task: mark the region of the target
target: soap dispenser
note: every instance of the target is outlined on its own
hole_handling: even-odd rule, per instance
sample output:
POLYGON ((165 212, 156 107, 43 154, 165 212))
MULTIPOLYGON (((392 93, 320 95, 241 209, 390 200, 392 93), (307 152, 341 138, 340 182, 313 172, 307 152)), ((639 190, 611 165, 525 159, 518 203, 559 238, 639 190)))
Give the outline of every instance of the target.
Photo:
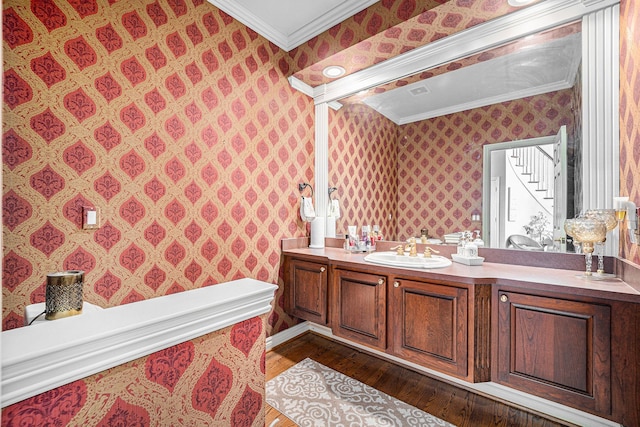
POLYGON ((484 246, 484 242, 480 234, 480 230, 475 230, 476 236, 473 242, 477 247, 482 247, 484 246))

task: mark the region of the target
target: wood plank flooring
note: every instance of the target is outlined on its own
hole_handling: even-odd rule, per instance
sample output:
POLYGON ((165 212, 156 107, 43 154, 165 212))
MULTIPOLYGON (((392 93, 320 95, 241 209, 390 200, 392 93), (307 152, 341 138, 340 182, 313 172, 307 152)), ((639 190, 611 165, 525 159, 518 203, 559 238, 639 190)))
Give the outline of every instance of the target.
MULTIPOLYGON (((333 369, 358 380, 416 407, 452 423, 459 427, 509 426, 528 427, 548 427, 567 426, 543 417, 487 398, 386 361, 361 351, 312 333, 307 333, 266 353, 266 379, 269 380, 307 357, 333 369)), ((279 420, 273 427, 294 427, 293 423, 275 409, 267 404, 266 417, 266 426, 271 426, 275 419, 279 420)))

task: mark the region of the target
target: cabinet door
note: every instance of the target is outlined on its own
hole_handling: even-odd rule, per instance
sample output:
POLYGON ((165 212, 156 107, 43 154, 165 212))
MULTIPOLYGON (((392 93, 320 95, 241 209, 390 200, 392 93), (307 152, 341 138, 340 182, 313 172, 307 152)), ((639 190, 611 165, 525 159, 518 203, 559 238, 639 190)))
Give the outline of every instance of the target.
POLYGON ((386 349, 386 277, 384 276, 343 270, 337 270, 333 281, 336 300, 332 323, 334 334, 354 341, 381 349, 386 349))
POLYGON ((394 312, 392 316, 393 346, 393 353, 400 357, 430 368, 465 378, 468 372, 468 325, 467 321, 468 311, 467 305, 468 293, 467 289, 401 279, 394 279, 392 291, 394 312))
POLYGON ((289 293, 288 310, 290 314, 299 318, 321 324, 326 324, 327 320, 327 265, 319 263, 310 262, 296 259, 292 259, 289 263, 289 293))
POLYGON ((610 340, 610 306, 501 291, 498 294, 498 305, 497 382, 574 407, 602 414, 609 414, 611 410, 610 389, 611 385, 610 340))

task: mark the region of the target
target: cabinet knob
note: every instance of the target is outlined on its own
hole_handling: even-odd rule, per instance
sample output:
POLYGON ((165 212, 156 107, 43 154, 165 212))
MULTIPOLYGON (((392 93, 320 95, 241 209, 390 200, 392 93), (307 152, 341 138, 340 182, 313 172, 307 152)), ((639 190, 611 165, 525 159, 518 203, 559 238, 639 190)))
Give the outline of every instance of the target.
POLYGON ((500 301, 504 303, 508 301, 508 296, 504 294, 500 296, 500 301))
POLYGON ((393 287, 397 287, 396 288, 400 286, 400 283, 398 281, 394 281, 393 285, 395 286, 393 287))
POLYGON ((378 285, 383 285, 385 282, 386 281, 382 278, 379 278, 378 283, 377 281, 378 285))
POLYGON ((325 272, 326 270, 326 266, 325 268, 324 266, 320 268, 320 272, 325 272))

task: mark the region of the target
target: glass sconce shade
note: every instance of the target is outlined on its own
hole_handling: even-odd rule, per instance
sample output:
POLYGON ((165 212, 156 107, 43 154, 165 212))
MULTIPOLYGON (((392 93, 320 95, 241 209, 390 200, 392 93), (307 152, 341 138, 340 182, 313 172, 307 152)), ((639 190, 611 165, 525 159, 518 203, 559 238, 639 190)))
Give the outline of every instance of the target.
POLYGON ((618 221, 621 222, 625 219, 626 215, 626 206, 629 199, 628 197, 614 197, 614 210, 618 221))

